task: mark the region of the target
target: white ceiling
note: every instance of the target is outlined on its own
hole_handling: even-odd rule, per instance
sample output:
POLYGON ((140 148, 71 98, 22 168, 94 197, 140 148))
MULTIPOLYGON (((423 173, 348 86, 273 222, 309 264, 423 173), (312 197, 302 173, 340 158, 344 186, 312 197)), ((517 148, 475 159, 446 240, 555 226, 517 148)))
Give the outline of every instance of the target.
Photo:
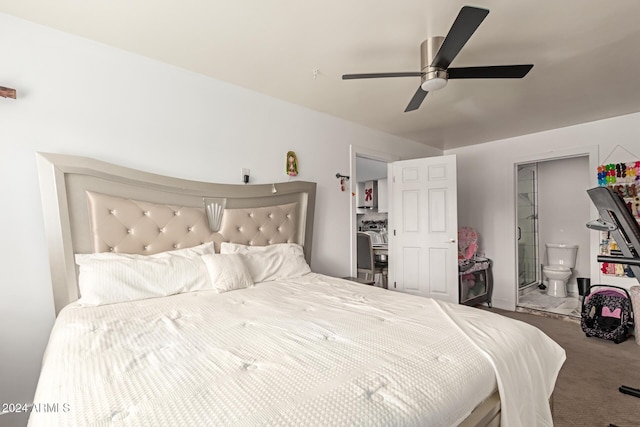
POLYGON ((1 12, 124 49, 344 119, 439 148, 448 149, 601 119, 640 111, 640 0, 540 0, 477 0, 469 5, 487 8, 491 12, 451 65, 455 67, 533 63, 534 69, 522 80, 453 80, 442 91, 430 93, 419 110, 404 114, 405 108, 419 84, 419 78, 340 80, 343 73, 419 71, 419 45, 425 38, 446 34, 462 6, 469 3, 456 0, 335 0, 313 1, 287 0, 153 0, 120 0, 98 1, 74 0, 0 0, 1 12))

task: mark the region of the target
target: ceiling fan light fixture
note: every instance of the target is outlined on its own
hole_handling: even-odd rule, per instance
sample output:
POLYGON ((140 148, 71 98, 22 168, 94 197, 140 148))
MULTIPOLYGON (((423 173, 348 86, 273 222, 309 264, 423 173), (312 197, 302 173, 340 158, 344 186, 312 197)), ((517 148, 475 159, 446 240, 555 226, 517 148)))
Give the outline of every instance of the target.
POLYGON ((441 77, 434 77, 424 81, 421 85, 422 90, 429 92, 435 91, 443 88, 447 85, 448 79, 441 77))

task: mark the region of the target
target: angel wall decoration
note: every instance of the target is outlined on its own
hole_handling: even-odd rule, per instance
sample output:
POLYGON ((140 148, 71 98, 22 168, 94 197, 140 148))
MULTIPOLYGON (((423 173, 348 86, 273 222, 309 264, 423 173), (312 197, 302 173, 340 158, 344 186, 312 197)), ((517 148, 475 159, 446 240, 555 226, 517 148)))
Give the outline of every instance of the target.
POLYGON ((294 151, 288 151, 287 153, 286 172, 289 176, 297 176, 298 174, 298 163, 297 156, 294 151))

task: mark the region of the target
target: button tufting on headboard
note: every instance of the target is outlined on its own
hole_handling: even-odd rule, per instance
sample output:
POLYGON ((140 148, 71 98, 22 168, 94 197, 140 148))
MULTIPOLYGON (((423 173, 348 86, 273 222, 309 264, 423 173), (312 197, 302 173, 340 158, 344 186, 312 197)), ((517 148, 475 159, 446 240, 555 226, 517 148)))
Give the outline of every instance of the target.
POLYGON ((211 235, 203 209, 188 207, 171 206, 121 198, 93 192, 87 192, 93 241, 94 252, 101 252, 110 251, 124 253, 137 253, 150 254, 169 250, 179 247, 186 247, 197 246, 201 241, 211 241, 211 235))
POLYGON ((297 241, 297 219, 298 203, 291 203, 282 205, 267 207, 240 209, 225 209, 219 233, 224 241, 241 244, 261 246, 278 243, 297 241))
POLYGON ((278 243, 297 242, 297 217, 298 203, 293 203, 275 206, 238 209, 225 209, 220 231, 212 235, 203 208, 172 206, 128 199, 87 191, 94 251, 148 254, 194 246, 213 240, 217 252, 222 241, 259 246, 278 243))

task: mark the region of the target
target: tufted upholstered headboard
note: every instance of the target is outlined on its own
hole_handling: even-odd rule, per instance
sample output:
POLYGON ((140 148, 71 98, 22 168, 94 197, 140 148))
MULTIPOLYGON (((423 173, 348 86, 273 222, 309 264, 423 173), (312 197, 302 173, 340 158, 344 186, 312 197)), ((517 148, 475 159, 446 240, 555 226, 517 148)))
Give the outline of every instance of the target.
POLYGON ((83 157, 37 152, 38 165, 56 314, 66 305, 78 299, 79 295, 74 254, 107 251, 148 254, 179 248, 195 246, 207 241, 213 241, 217 251, 222 241, 246 244, 263 245, 286 242, 294 242, 303 245, 306 259, 310 264, 316 183, 298 181, 274 184, 277 192, 273 193, 272 185, 244 185, 218 184, 179 179, 135 170, 83 157), (204 197, 226 197, 227 203, 221 227, 218 233, 212 233, 206 220, 203 201, 204 197))
POLYGON ((153 203, 86 191, 88 204, 92 246, 92 252, 108 252, 131 253, 147 255, 165 251, 196 246, 210 241, 214 241, 215 251, 219 252, 221 242, 228 242, 261 246, 279 243, 304 243, 297 240, 299 230, 298 211, 299 203, 292 203, 261 207, 251 207, 236 209, 225 209, 220 230, 215 233, 211 231, 203 208, 153 203))

